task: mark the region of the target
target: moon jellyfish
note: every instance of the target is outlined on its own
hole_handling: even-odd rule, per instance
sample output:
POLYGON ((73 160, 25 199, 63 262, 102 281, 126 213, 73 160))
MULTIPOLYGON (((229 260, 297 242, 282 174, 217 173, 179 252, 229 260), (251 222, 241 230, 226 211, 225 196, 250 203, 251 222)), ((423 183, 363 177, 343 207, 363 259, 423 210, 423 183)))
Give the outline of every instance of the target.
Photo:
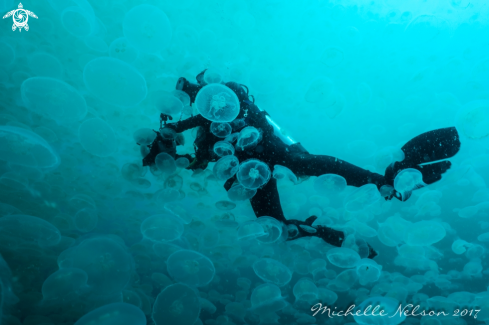
POLYGON ((57 299, 69 300, 69 298, 73 298, 82 294, 84 289, 88 289, 87 284, 88 276, 83 270, 75 268, 65 268, 57 271, 49 276, 44 282, 42 286, 42 292, 44 300, 59 300, 57 299))
POLYGON ((62 268, 77 268, 85 271, 88 276, 88 280, 87 285, 91 287, 93 293, 97 295, 110 295, 120 293, 124 287, 128 284, 134 269, 134 262, 130 254, 123 245, 123 243, 107 237, 96 237, 83 240, 79 245, 64 252, 60 256, 64 255, 64 261, 61 262, 62 268))
POLYGON ((147 96, 147 86, 144 78, 137 69, 123 61, 108 57, 100 57, 88 62, 85 66, 83 73, 83 77, 84 83, 88 90, 96 96, 101 101, 120 107, 127 108, 136 106, 142 102, 147 96))
POLYGON ((274 165, 273 176, 276 179, 287 179, 296 185, 298 181, 297 177, 290 169, 284 166, 278 165, 274 165))
POLYGON ((148 128, 143 128, 136 130, 133 135, 133 138, 137 144, 144 146, 148 145, 152 143, 156 137, 156 133, 152 130, 148 128))
POLYGON ((484 233, 478 236, 477 239, 481 242, 489 242, 489 232, 485 232, 487 233, 484 233))
POLYGON ((438 222, 434 221, 420 221, 412 225, 408 231, 406 235, 406 244, 413 246, 428 246, 440 241, 445 237, 446 231, 442 224, 438 222))
POLYGON ((74 217, 74 223, 77 230, 84 232, 89 232, 93 230, 97 226, 98 220, 96 210, 85 208, 80 210, 79 210, 74 217))
POLYGON ((470 102, 463 107, 457 114, 456 121, 457 129, 461 131, 464 136, 469 139, 478 140, 486 138, 489 136, 489 100, 478 100, 470 102))
POLYGON ((426 186, 426 185, 423 181, 422 175, 420 171, 412 168, 408 168, 401 171, 396 177, 394 181, 394 189, 402 195, 402 200, 405 201, 411 196, 413 190, 426 186))
POLYGON ((188 167, 190 163, 188 159, 184 157, 179 157, 175 162, 177 168, 186 168, 188 167))
POLYGON ((165 242, 175 240, 181 237, 184 231, 184 226, 182 221, 178 218, 168 214, 158 214, 149 217, 142 222, 141 227, 141 232, 144 237, 154 242, 165 242))
POLYGON ((98 308, 81 317, 74 325, 91 325, 95 324, 100 325, 146 325, 146 317, 143 311, 139 308, 132 304, 126 303, 112 303, 98 308))
POLYGON ((262 258, 253 263, 253 269, 256 275, 261 279, 266 282, 271 283, 279 287, 283 287, 289 283, 292 277, 292 273, 286 266, 279 262, 273 259, 267 258, 262 258))
POLYGON ((210 127, 210 129, 211 133, 220 138, 224 138, 231 134, 232 130, 231 124, 227 123, 213 122, 210 127))
POLYGON ((212 69, 207 69, 204 74, 204 79, 205 83, 210 84, 217 83, 221 83, 222 81, 222 77, 216 70, 212 69))
POLYGON ((21 97, 26 107, 33 112, 54 120, 60 124, 74 123, 85 117, 87 110, 87 106, 84 98, 75 88, 60 80, 44 77, 34 77, 24 81, 21 86, 21 97))
POLYGON ((138 52, 133 46, 129 44, 128 40, 124 36, 115 40, 110 44, 109 49, 109 53, 110 57, 121 60, 127 63, 131 63, 135 61, 138 56, 138 52))
POLYGON ((347 183, 345 179, 341 176, 334 174, 325 174, 318 177, 314 182, 314 189, 319 193, 325 196, 327 196, 341 193, 346 187, 347 183))
POLYGON ((18 215, 22 214, 21 210, 20 210, 13 206, 8 204, 2 203, 0 201, 0 217, 11 215, 18 215))
POLYGON ((389 297, 375 296, 365 300, 357 307, 353 311, 354 315, 354 319, 356 323, 363 325, 397 325, 403 322, 406 318, 406 314, 402 313, 398 315, 396 314, 401 302, 397 300, 389 297), (373 306, 370 308, 378 307, 378 312, 375 316, 371 313, 364 313, 368 306, 373 306), (379 317, 379 313, 383 310, 384 311, 383 315, 386 315, 383 317, 379 317), (396 317, 392 317, 392 315, 396 315, 396 317))
POLYGON ((167 261, 167 269, 170 276, 177 281, 196 287, 206 286, 211 282, 215 274, 215 267, 211 260, 205 256, 195 251, 187 250, 180 250, 170 255, 167 261))
POLYGON ((238 240, 248 240, 267 235, 262 225, 255 220, 249 220, 251 221, 247 221, 240 224, 237 232, 238 240))
POLYGON ((233 145, 228 142, 224 141, 219 141, 215 143, 213 148, 214 152, 217 156, 222 157, 230 155, 234 155, 235 151, 233 145))
POLYGON ((334 47, 330 47, 325 50, 322 55, 320 59, 320 61, 324 64, 329 67, 334 67, 338 65, 343 61, 344 55, 343 51, 339 48, 334 47))
POLYGON ((178 283, 167 287, 159 293, 153 306, 152 318, 155 324, 156 325, 178 324, 179 325, 195 325, 200 313, 200 304, 198 295, 193 289, 186 285, 178 283))
POLYGON ((293 293, 296 299, 296 301, 301 300, 309 301, 310 300, 315 300, 317 299, 318 289, 314 283, 313 281, 308 278, 300 278, 296 283, 293 288, 293 293))
POLYGON ((155 53, 164 50, 170 43, 172 36, 172 28, 169 20, 165 13, 155 6, 144 4, 133 8, 128 12, 126 14, 123 21, 123 31, 124 35, 131 45, 135 47, 137 50, 148 53, 155 53))
POLYGON ((37 53, 29 56, 28 64, 32 72, 37 76, 56 78, 60 79, 62 77, 63 69, 62 65, 59 60, 55 57, 49 54, 45 53, 37 53))
POLYGON ((169 93, 158 91, 160 92, 155 92, 151 94, 152 103, 154 104, 161 113, 168 115, 176 115, 180 113, 183 109, 184 105, 180 99, 169 93))
POLYGON ((58 155, 46 141, 38 135, 28 130, 21 128, 9 126, 0 126, 0 160, 6 161, 10 163, 24 166, 49 169, 57 167, 60 163, 60 158, 58 155))
POLYGON ((216 163, 213 168, 213 173, 216 178, 221 181, 224 181, 232 177, 237 173, 239 168, 240 168, 239 161, 237 157, 233 155, 229 155, 221 158, 216 163))
POLYGON ((356 189, 345 197, 344 204, 345 210, 349 212, 358 212, 366 208, 379 201, 381 197, 380 193, 378 190, 376 185, 372 184, 366 184, 361 187, 356 189))
POLYGON ((230 190, 227 192, 229 200, 237 202, 238 201, 242 201, 250 199, 256 194, 257 190, 255 189, 249 189, 244 187, 240 184, 239 184, 232 186, 230 190))
POLYGON ((351 268, 355 267, 360 260, 360 256, 357 252, 353 250, 348 248, 341 247, 339 248, 334 248, 328 251, 326 255, 328 260, 334 265, 338 267, 345 268, 351 268))
POLYGON ((13 63, 15 59, 15 52, 13 48, 8 44, 2 41, 1 43, 0 41, 0 66, 7 66, 13 63))
POLYGON ((254 148, 261 141, 262 137, 262 135, 260 131, 254 127, 250 126, 242 129, 239 134, 238 137, 236 145, 237 149, 243 151, 254 148))
POLYGON ((269 283, 265 283, 255 288, 252 293, 250 298, 251 302, 251 307, 250 311, 254 313, 254 314, 263 315, 276 312, 286 307, 287 303, 283 297, 281 296, 281 292, 280 288, 273 284, 269 283))
POLYGON ((262 226, 265 233, 265 235, 256 238, 261 242, 270 243, 276 242, 282 235, 282 229, 283 231, 282 225, 279 221, 274 218, 267 216, 262 216, 258 218, 257 217, 256 222, 262 226))
POLYGON ((454 241, 451 247, 454 253, 459 255, 465 253, 467 248, 471 247, 473 245, 463 240, 461 240, 459 239, 454 241))
POLYGON ((237 178, 240 184, 244 187, 250 189, 257 189, 266 184, 269 180, 271 176, 271 172, 267 164, 256 159, 250 159, 240 164, 239 169, 237 173, 237 178))
POLYGON ((304 98, 306 102, 313 103, 317 103, 322 102, 325 98, 329 97, 333 90, 333 82, 329 78, 325 77, 320 77, 311 81, 311 82, 307 90, 304 98))
POLYGON ((175 172, 177 167, 175 161, 172 156, 164 152, 158 154, 155 158, 155 164, 160 171, 166 174, 171 174, 175 172))
POLYGON ((231 210, 235 208, 236 206, 237 205, 233 202, 223 200, 215 203, 216 208, 220 210, 226 211, 227 210, 231 210))
POLYGON ((367 258, 365 258, 360 260, 357 264, 356 268, 356 272, 360 283, 363 286, 370 282, 376 282, 380 277, 382 269, 382 266, 377 264, 376 262, 367 258))
POLYGON ((35 244, 44 247, 53 246, 59 243, 61 239, 60 231, 52 224, 40 218, 27 215, 10 215, 0 218, 0 244, 11 246, 19 245, 23 243, 35 244))
POLYGON ((104 53, 108 52, 109 48, 107 44, 102 38, 94 36, 89 36, 85 38, 85 45, 90 49, 96 52, 103 53, 104 53))
POLYGON ((96 156, 103 157, 107 157, 113 155, 117 149, 117 142, 115 134, 112 128, 104 121, 98 118, 84 120, 79 129, 79 136, 80 142, 83 148, 90 153, 96 156))
POLYGON ((231 122, 238 116, 240 109, 240 104, 237 95, 229 87, 219 84, 211 84, 203 87, 198 93, 195 100, 195 105, 204 118, 214 122, 231 122))

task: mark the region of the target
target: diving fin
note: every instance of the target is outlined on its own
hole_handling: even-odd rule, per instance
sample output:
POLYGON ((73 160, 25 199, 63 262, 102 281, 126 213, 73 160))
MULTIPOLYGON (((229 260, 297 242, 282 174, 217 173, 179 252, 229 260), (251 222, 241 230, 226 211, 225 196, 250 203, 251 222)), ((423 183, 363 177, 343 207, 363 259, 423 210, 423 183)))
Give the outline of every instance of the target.
POLYGON ((426 132, 415 137, 406 143, 401 149, 405 153, 405 158, 402 162, 411 165, 418 165, 433 162, 450 158, 457 154, 460 148, 460 142, 458 133, 455 127, 449 127, 426 132))
MULTIPOLYGON (((388 185, 392 185, 397 174, 403 170, 409 168, 413 168, 419 170, 423 177, 423 182, 428 185, 440 180, 442 176, 451 166, 451 162, 443 159, 452 158, 460 149, 460 142, 458 133, 455 127, 449 127, 430 131, 419 135, 407 142, 401 149, 405 155, 404 160, 393 163, 386 169, 385 176, 388 185)), ((404 202, 407 198, 403 198, 404 202)))

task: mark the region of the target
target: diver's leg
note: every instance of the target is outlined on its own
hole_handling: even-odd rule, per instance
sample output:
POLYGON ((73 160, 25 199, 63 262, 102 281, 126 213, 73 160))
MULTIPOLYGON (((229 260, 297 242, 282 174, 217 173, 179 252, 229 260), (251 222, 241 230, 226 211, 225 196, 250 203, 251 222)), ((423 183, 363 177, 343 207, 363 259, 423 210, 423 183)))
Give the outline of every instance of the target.
POLYGON ((274 218, 281 222, 286 222, 286 219, 283 213, 278 192, 276 179, 271 178, 269 182, 262 188, 258 189, 256 194, 250 199, 252 207, 256 216, 256 217, 269 216, 274 218))
POLYGON ((286 167, 287 167, 298 176, 319 176, 325 174, 335 174, 345 178, 347 185, 359 187, 368 184, 374 184, 379 188, 387 184, 387 183, 383 175, 371 172, 340 159, 334 157, 323 155, 314 155, 303 153, 296 153, 288 156, 286 160, 286 167))

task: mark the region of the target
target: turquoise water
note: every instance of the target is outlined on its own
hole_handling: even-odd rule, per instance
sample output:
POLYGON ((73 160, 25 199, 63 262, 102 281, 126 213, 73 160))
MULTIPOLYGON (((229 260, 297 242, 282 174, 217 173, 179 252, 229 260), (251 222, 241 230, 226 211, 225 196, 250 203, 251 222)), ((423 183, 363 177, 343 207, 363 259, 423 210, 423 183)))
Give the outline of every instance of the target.
MULTIPOLYGON (((484 1, 453 0, 427 1, 333 1, 223 0, 135 1, 41 0, 22 2, 25 11, 18 11, 0 23, 0 324, 180 325, 283 324, 489 324, 488 266, 486 256, 489 237, 489 57, 488 29, 489 7, 484 1), (248 199, 255 191, 234 188, 228 194, 222 186, 232 170, 213 173, 215 162, 199 172, 185 169, 188 161, 160 155, 153 169, 141 165, 158 127, 162 110, 178 121, 200 113, 196 105, 189 106, 186 96, 174 91, 179 76, 195 83, 195 76, 206 68, 208 82, 233 81, 247 85, 259 108, 268 112, 285 137, 301 143, 310 153, 334 156, 381 175, 390 163, 404 158, 400 148, 419 133, 455 125, 463 145, 441 181, 418 190, 406 202, 383 200, 371 184, 358 192, 337 176, 299 178, 279 166, 275 171, 285 218, 303 220, 312 215, 319 216, 317 223, 343 230, 347 236, 342 248, 334 248, 315 236, 284 242, 285 230, 272 219, 256 218, 248 199), (378 305, 393 315, 398 306, 419 305, 419 311, 445 312, 448 316, 337 316, 314 312, 320 303, 338 311, 353 306, 378 305), (380 254, 372 260, 365 260, 357 239, 364 239, 380 254), (24 25, 12 29, 13 19, 24 25)), ((187 130, 179 139, 178 154, 193 154, 196 130, 187 130)), ((1 16, 19 8, 17 1, 0 0, 1 16)), ((235 147, 220 143, 222 152, 233 153, 235 147)), ((216 132, 228 132, 225 125, 214 125, 216 132)), ((251 129, 249 138, 260 137, 251 129)))

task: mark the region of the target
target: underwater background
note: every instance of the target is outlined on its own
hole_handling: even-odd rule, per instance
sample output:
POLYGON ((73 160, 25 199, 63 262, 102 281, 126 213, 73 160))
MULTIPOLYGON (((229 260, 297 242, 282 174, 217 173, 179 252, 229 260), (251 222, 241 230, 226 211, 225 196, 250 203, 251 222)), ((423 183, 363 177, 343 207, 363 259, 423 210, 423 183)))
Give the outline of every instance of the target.
MULTIPOLYGON (((489 324, 489 270, 486 256, 489 239, 489 5, 486 1, 452 0, 367 1, 191 0, 118 1, 114 0, 29 0, 21 4, 39 18, 18 12, 0 22, 0 325, 37 324, 117 325, 346 324, 489 324), (319 216, 317 223, 343 230, 348 237, 340 250, 313 236, 285 242, 283 229, 271 220, 257 222, 249 201, 238 196, 230 198, 213 171, 213 162, 202 172, 185 169, 189 161, 166 161, 157 168, 142 167, 142 160, 160 125, 160 112, 170 112, 175 121, 199 113, 175 88, 179 76, 195 83, 195 76, 207 68, 215 78, 247 85, 258 106, 268 112, 284 136, 301 143, 310 153, 333 156, 382 175, 389 164, 403 158, 400 148, 414 136, 433 129, 456 126, 463 146, 441 181, 413 192, 408 201, 385 200, 378 195, 359 196, 353 209, 345 205, 356 187, 343 187, 319 177, 296 179, 287 172, 275 174, 286 218, 304 220, 312 215, 319 216), (318 303, 343 311, 350 305, 378 305, 392 312, 400 305, 420 305, 420 309, 446 313, 450 316, 364 317, 316 315, 310 308, 318 303), (367 242, 380 254, 367 263, 358 244, 367 242), (29 30, 12 30, 12 19, 28 20, 29 30)), ((195 130, 184 131, 185 143, 177 148, 179 154, 194 154, 195 130)), ((1 16, 19 8, 19 2, 0 0, 1 16)))

